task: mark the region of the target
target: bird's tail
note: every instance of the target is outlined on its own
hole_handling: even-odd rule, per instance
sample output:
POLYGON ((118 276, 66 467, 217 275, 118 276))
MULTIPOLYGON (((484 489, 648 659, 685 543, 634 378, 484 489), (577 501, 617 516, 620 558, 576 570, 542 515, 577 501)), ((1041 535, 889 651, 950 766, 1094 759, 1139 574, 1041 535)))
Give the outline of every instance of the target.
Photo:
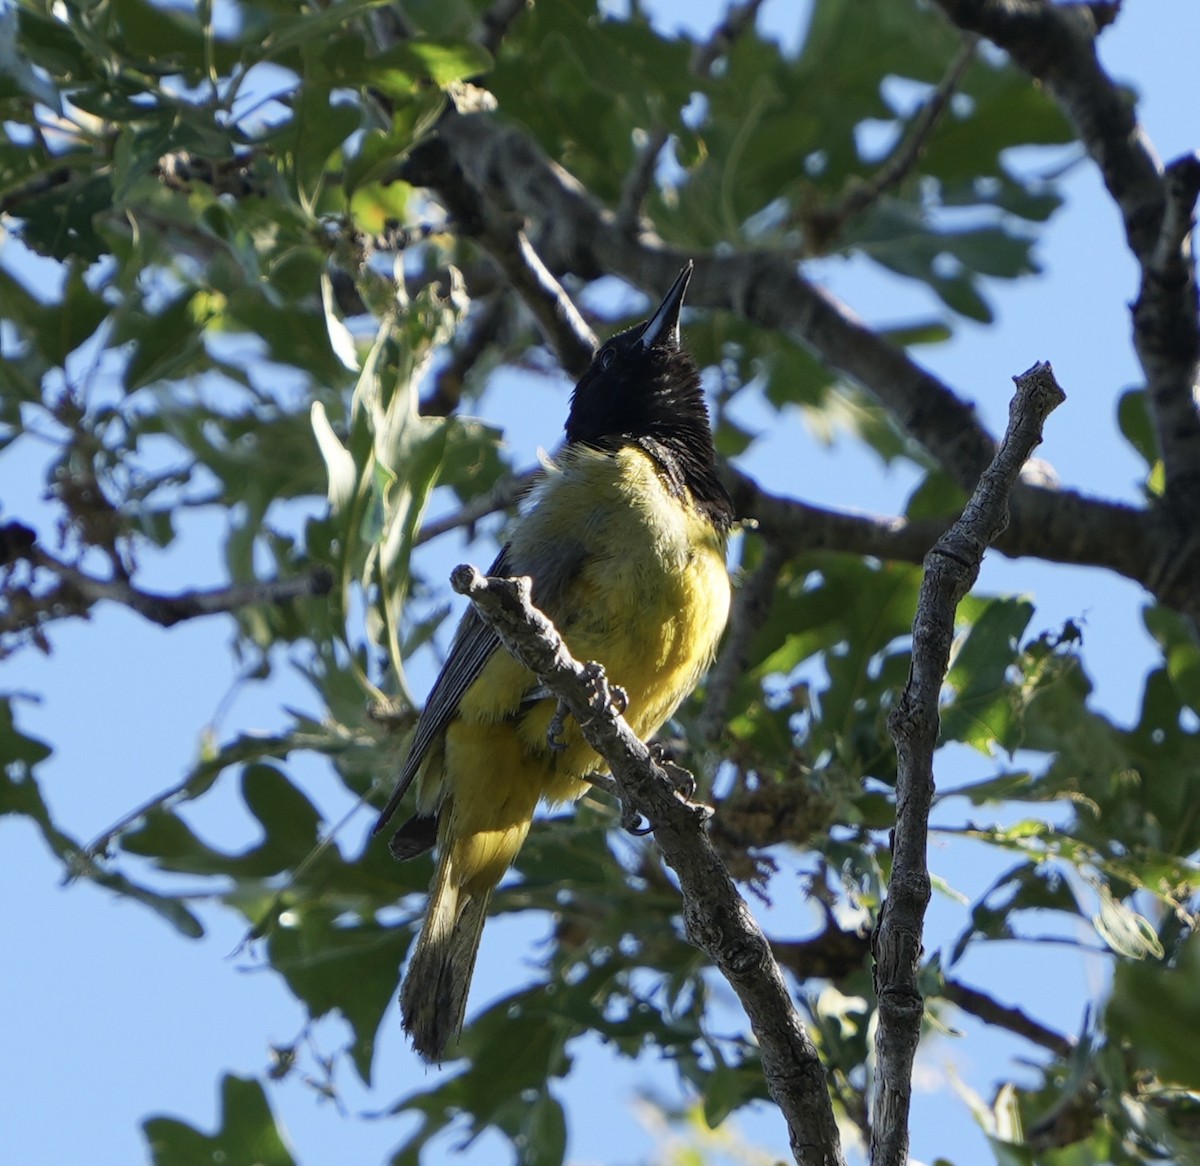
POLYGON ((418 1054, 428 1062, 440 1062, 446 1046, 461 1030, 472 976, 492 888, 468 891, 461 885, 454 869, 452 847, 446 847, 438 864, 425 921, 401 988, 400 1000, 404 1026, 418 1054))

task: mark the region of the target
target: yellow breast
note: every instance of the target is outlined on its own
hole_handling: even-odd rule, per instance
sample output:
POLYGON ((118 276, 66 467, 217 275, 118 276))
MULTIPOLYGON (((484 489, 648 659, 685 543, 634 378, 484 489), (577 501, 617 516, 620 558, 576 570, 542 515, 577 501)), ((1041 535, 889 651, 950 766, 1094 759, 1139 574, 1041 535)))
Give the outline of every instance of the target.
MULTIPOLYGON (((571 447, 540 487, 532 508, 515 529, 508 552, 513 572, 544 580, 539 601, 579 661, 597 660, 628 696, 626 719, 639 737, 648 738, 670 717, 710 665, 729 613, 730 586, 724 560, 724 538, 700 511, 670 493, 653 461, 636 447, 610 452, 571 447)), ((556 803, 578 797, 586 787, 579 778, 604 765, 571 722, 566 726, 565 749, 551 751, 545 737, 556 703, 549 698, 522 709, 522 699, 536 681, 501 648, 462 698, 458 716, 448 730, 438 797, 452 796, 458 832, 480 831, 478 865, 490 867, 507 859, 515 829, 541 797, 556 803)))

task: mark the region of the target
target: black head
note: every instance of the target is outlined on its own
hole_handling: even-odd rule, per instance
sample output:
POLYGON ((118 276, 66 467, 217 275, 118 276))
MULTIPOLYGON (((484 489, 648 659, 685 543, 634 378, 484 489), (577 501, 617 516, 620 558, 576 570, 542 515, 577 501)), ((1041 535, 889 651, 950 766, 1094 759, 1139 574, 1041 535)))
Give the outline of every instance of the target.
POLYGON ((567 441, 611 450, 635 443, 656 459, 673 489, 689 490, 695 502, 722 525, 729 525, 733 507, 716 474, 715 455, 708 412, 702 392, 698 367, 681 345, 679 322, 680 312, 693 267, 689 261, 654 314, 647 321, 615 335, 602 346, 574 390, 566 431, 567 441))

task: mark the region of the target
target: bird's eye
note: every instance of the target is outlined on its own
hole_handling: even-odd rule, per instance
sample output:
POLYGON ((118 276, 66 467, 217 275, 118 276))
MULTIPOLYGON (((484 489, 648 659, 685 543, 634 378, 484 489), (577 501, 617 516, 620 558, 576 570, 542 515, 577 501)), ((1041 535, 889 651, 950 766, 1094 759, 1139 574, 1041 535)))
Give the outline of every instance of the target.
POLYGON ((601 351, 599 358, 600 366, 604 371, 610 369, 616 361, 616 351, 612 348, 606 348, 601 351))

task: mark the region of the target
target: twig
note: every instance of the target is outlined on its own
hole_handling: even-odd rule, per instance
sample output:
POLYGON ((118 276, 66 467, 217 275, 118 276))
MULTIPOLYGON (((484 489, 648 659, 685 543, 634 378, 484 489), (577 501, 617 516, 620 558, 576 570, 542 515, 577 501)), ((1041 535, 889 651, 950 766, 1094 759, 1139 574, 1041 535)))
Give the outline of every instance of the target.
POLYGON ((591 360, 597 346, 597 338, 529 239, 521 216, 501 207, 490 187, 488 175, 466 167, 447 150, 447 140, 456 125, 479 123, 483 115, 463 115, 448 107, 439 124, 439 134, 414 148, 399 167, 399 176, 412 185, 434 187, 464 234, 478 240, 530 311, 563 366, 571 375, 580 376, 591 360))
POLYGON ((640 149, 634 165, 626 176, 623 183, 616 210, 616 222, 622 230, 631 232, 635 229, 640 211, 653 182, 659 158, 670 138, 670 133, 663 125, 657 125, 648 132, 646 140, 640 149))
MULTIPOLYGON (((633 231, 642 205, 652 184, 659 157, 670 138, 668 130, 663 125, 656 125, 648 133, 646 142, 639 152, 638 159, 623 183, 616 214, 616 222, 621 230, 633 231)), ((717 60, 728 53, 735 42, 755 21, 763 0, 745 0, 730 5, 723 20, 717 25, 707 40, 695 46, 690 63, 691 73, 700 80, 708 79, 717 60)))
POLYGON ((824 1072, 812 1041, 793 1006, 781 972, 764 937, 703 829, 704 813, 687 802, 612 705, 602 673, 595 665, 581 665, 571 658, 554 626, 530 604, 530 580, 487 579, 470 566, 461 566, 450 577, 453 588, 470 599, 481 617, 496 631, 508 650, 568 705, 589 744, 607 760, 624 802, 651 823, 664 858, 677 874, 683 898, 683 917, 687 936, 722 972, 743 1004, 760 1047, 766 1086, 787 1121, 792 1152, 802 1166, 840 1166, 844 1162, 824 1072))
POLYGON ((1021 1009, 1001 1004, 992 997, 975 988, 946 977, 943 982, 942 995, 962 1010, 991 1025, 1003 1028, 1034 1043, 1062 1058, 1068 1057, 1075 1047, 1074 1040, 1036 1021, 1021 1009))
POLYGON ((581 376, 590 363, 598 345, 597 338, 565 290, 546 265, 530 241, 524 228, 510 215, 492 211, 488 202, 479 239, 502 269, 510 284, 534 317, 547 341, 553 348, 562 367, 573 377, 581 376))
POLYGON ((533 481, 538 471, 531 469, 502 480, 485 494, 473 499, 458 510, 443 518, 425 523, 415 537, 413 545, 421 545, 452 530, 472 526, 483 518, 514 505, 533 481))
POLYGON ((24 556, 32 566, 49 571, 60 580, 61 601, 69 597, 78 601, 76 614, 103 600, 122 604, 159 626, 168 627, 189 619, 233 612, 258 603, 285 603, 304 597, 328 594, 332 585, 332 574, 326 567, 319 567, 296 576, 209 589, 199 589, 168 595, 144 590, 121 578, 97 579, 60 560, 34 543, 24 556))
POLYGON ((815 250, 823 251, 846 223, 874 205, 881 197, 901 184, 914 168, 974 57, 978 40, 975 35, 968 35, 934 91, 923 105, 890 155, 869 180, 854 182, 836 203, 805 216, 806 227, 815 250))
POLYGON ((896 794, 897 816, 892 845, 893 859, 887 894, 873 940, 878 1017, 875 1046, 878 1065, 872 1125, 871 1166, 903 1166, 907 1161, 912 1068, 920 1033, 924 1004, 917 982, 925 910, 931 893, 926 859, 929 812, 934 791, 933 758, 939 731, 938 699, 947 671, 957 605, 976 580, 985 549, 1007 524, 1008 498, 1023 465, 1040 440, 1045 419, 1064 398, 1048 363, 1041 363, 1015 379, 1017 391, 1011 404, 1008 430, 994 460, 980 480, 961 517, 928 554, 913 627, 913 648, 908 682, 888 722, 898 755, 896 794))
POLYGON ((458 408, 468 376, 473 368, 486 354, 509 317, 510 305, 507 297, 501 293, 482 304, 478 318, 471 318, 457 333, 447 362, 436 375, 432 391, 421 401, 420 412, 427 416, 449 416, 458 408))

